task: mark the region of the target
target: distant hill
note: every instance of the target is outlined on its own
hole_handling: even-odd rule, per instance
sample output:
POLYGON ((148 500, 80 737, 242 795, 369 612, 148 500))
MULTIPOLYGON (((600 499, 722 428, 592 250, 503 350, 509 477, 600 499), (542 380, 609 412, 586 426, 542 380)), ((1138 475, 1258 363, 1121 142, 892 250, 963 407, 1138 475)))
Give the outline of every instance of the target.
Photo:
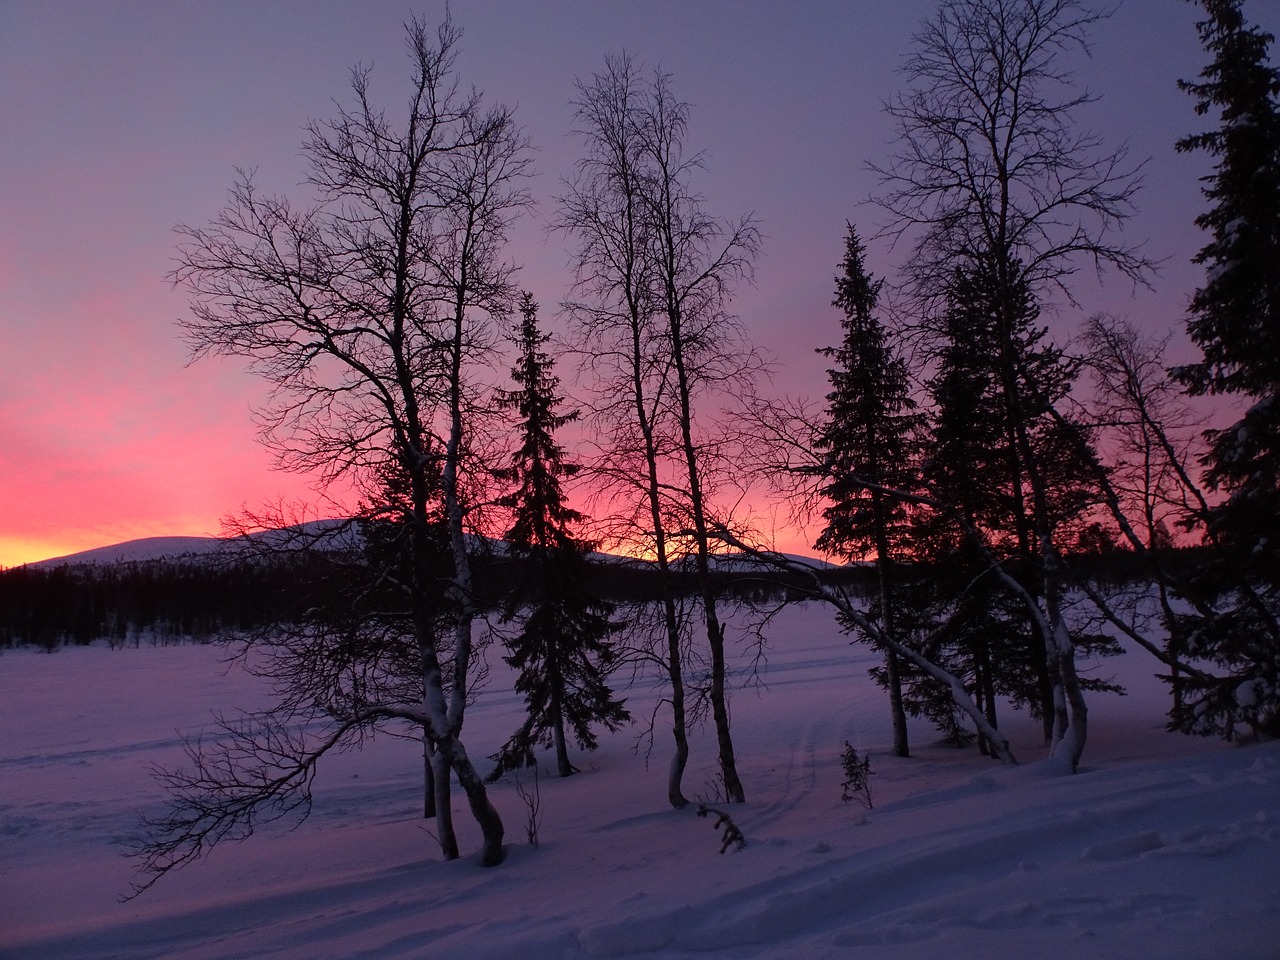
MULTIPOLYGON (((239 538, 228 539, 216 537, 170 536, 137 539, 34 562, 26 566, 40 569, 79 565, 107 565, 165 560, 193 559, 234 549, 239 538)), ((343 526, 349 521, 331 519, 314 521, 298 526, 252 534, 248 539, 258 545, 284 547, 290 539, 320 536, 320 547, 336 546, 356 534, 343 526)), ((717 572, 726 573, 759 571, 763 566, 760 561, 740 553, 713 554, 712 565, 717 572)), ((843 565, 807 556, 780 554, 785 558, 818 570, 834 570, 843 565)), ((592 556, 599 562, 638 563, 632 559, 605 553, 597 553, 592 556)), ((505 554, 505 545, 491 540, 490 550, 497 555, 505 554)), ((690 556, 677 564, 679 568, 692 572, 694 560, 690 556)))
MULTIPOLYGON (((349 520, 325 520, 233 538, 177 536, 136 539, 0 571, 0 646, 84 644, 102 640, 114 645, 209 639, 259 630, 269 624, 289 622, 336 597, 357 596, 364 588, 361 574, 359 531, 349 520)), ((664 581, 653 563, 596 553, 591 586, 599 595, 623 603, 646 604, 673 587, 681 595, 695 596, 699 588, 691 557, 673 565, 674 583, 664 581)), ((711 571, 717 593, 750 601, 780 598, 808 583, 805 574, 778 570, 737 553, 715 557, 711 571)), ((509 586, 525 577, 524 560, 508 551, 506 542, 474 538, 473 585, 477 602, 486 609, 498 609, 509 586)), ((824 578, 852 584, 865 575, 859 567, 837 567, 807 558, 794 557, 824 578)))
POLYGON ((91 565, 96 566, 203 558, 213 554, 229 552, 243 546, 285 549, 305 542, 329 548, 350 544, 355 535, 348 520, 327 519, 314 521, 278 530, 269 530, 235 538, 187 536, 169 536, 142 538, 30 563, 26 566, 38 569, 49 569, 61 566, 91 565))
POLYGON ((43 569, 67 565, 105 565, 187 557, 209 554, 223 548, 225 543, 220 537, 168 536, 143 538, 91 549, 72 554, 31 563, 26 566, 43 569))

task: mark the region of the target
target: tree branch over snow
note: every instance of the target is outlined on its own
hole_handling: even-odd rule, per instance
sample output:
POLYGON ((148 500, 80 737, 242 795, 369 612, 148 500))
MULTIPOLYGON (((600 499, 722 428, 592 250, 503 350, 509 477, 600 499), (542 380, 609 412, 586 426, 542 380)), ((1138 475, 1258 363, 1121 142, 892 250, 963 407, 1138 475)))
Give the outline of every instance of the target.
MULTIPOLYGON (((778 570, 801 575, 808 584, 799 588, 812 598, 831 604, 851 623, 857 626, 873 644, 912 663, 948 689, 956 706, 969 716, 981 734, 988 739, 993 750, 1002 761, 1011 764, 1017 763, 1006 737, 990 723, 971 697, 960 679, 888 633, 862 611, 844 589, 823 580, 820 567, 775 551, 748 544, 725 526, 716 526, 713 531, 716 538, 758 562, 778 570)), ((914 498, 927 503, 927 498, 914 498)))
POLYGON ((426 716, 419 705, 380 705, 367 707, 332 725, 317 737, 307 735, 310 718, 289 712, 286 717, 274 712, 246 714, 235 719, 217 718, 217 738, 187 740, 184 747, 190 765, 176 770, 156 769, 155 774, 170 796, 164 814, 142 817, 144 835, 128 853, 138 861, 143 878, 133 884, 129 900, 144 892, 170 872, 200 859, 220 841, 247 839, 259 825, 296 815, 300 823, 309 816, 312 800, 311 788, 320 760, 332 749, 350 746, 370 724, 393 718, 422 723, 426 716))

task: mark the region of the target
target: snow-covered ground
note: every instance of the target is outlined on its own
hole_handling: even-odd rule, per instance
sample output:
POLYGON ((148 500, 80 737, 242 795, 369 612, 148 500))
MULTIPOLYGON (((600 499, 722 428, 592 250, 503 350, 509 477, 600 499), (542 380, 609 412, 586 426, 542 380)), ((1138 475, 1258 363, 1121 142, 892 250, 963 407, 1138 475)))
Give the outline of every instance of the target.
MULTIPOLYGON (((0 958, 22 958, 573 958, 610 956, 764 958, 1172 958, 1274 960, 1280 956, 1280 743, 1239 747, 1163 733, 1164 689, 1140 652, 1100 666, 1130 686, 1129 697, 1092 697, 1091 737, 1080 774, 1065 777, 1043 759, 1037 725, 1023 718, 1006 722, 1023 765, 1014 769, 936 744, 927 724, 913 727, 915 757, 892 759, 883 695, 865 676, 872 654, 846 644, 825 608, 789 609, 774 623, 766 690, 738 689, 733 700, 733 730, 749 803, 731 810, 748 843, 721 856, 713 824, 664 801, 669 734, 660 734, 648 763, 631 730, 608 738, 568 781, 542 776, 540 847, 525 844, 525 809, 509 780, 492 787, 511 844, 505 865, 483 870, 472 857, 443 863, 421 811, 421 757, 416 743, 386 738, 323 765, 312 818, 295 830, 269 829, 166 878, 142 897, 124 904, 134 865, 121 854, 141 811, 158 811, 162 798, 148 768, 181 761, 181 735, 207 727, 211 711, 259 705, 262 687, 239 671, 225 672, 217 646, 6 652, 0 660, 0 958), (839 756, 845 740, 872 756, 874 810, 842 802, 839 756)), ((518 722, 519 704, 498 669, 466 722, 466 743, 477 758, 494 751, 518 722)), ((714 752, 709 730, 697 737, 685 792, 711 792, 714 752)), ((473 852, 479 840, 456 793, 461 841, 473 852)), ((654 692, 631 690, 632 712, 647 717, 654 692)))

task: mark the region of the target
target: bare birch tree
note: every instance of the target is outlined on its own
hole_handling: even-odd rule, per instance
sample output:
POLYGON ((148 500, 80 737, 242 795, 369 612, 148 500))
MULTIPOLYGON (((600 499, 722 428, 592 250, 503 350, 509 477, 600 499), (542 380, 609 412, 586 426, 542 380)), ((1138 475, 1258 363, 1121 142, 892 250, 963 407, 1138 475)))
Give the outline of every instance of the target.
POLYGON ((574 259, 575 299, 568 304, 585 371, 595 390, 590 416, 603 442, 594 467, 600 494, 637 506, 637 521, 660 575, 662 620, 666 651, 664 666, 669 678, 674 750, 668 773, 668 800, 677 810, 689 804, 681 786, 689 754, 682 631, 671 574, 672 548, 668 531, 668 494, 661 466, 669 451, 660 418, 669 401, 668 376, 655 346, 659 333, 649 249, 649 231, 641 197, 643 174, 642 145, 632 117, 643 95, 633 62, 625 55, 607 58, 604 70, 589 82, 579 82, 575 101, 578 132, 585 148, 575 177, 561 201, 558 227, 578 241, 574 259))
POLYGON ((247 834, 262 813, 305 807, 317 763, 327 750, 348 743, 390 718, 425 727, 433 755, 438 840, 447 859, 459 856, 449 805, 450 774, 457 777, 483 835, 482 863, 490 866, 503 860, 503 825, 462 742, 477 611, 468 541, 468 459, 481 409, 475 369, 491 354, 496 336, 493 320, 510 310, 512 266, 502 252, 508 225, 525 204, 526 142, 507 107, 485 105, 479 93, 462 90, 453 72, 460 33, 446 20, 435 32, 416 19, 406 26, 412 77, 406 109, 398 118, 377 106, 366 68, 352 70, 353 103, 330 120, 309 123, 304 147, 313 194, 303 206, 258 193, 249 174, 242 172, 227 208, 206 227, 183 227, 173 282, 191 292, 191 317, 181 322, 195 356, 240 357, 273 388, 269 405, 260 413, 263 435, 284 468, 314 471, 325 481, 347 478, 370 487, 390 473, 398 476, 403 506, 397 518, 410 537, 404 569, 385 571, 403 589, 421 680, 412 691, 369 688, 370 697, 354 697, 317 740, 232 723, 229 744, 194 747, 191 771, 170 772, 167 782, 174 800, 170 815, 152 823, 142 862, 153 878, 200 856, 210 842, 247 834), (443 513, 448 571, 440 577, 437 515, 443 513), (438 629, 442 585, 447 603, 447 637, 438 629))
POLYGON ((1151 578, 1137 597, 1108 597, 1090 583, 1082 585, 1104 620, 1168 666, 1173 697, 1169 727, 1189 733, 1223 735, 1226 739, 1263 733, 1275 717, 1265 699, 1251 696, 1255 676, 1250 666, 1219 656, 1206 639, 1234 629, 1242 608, 1255 621, 1248 635, 1260 661, 1267 662, 1280 634, 1268 612, 1265 594, 1246 566, 1232 562, 1232 551, 1208 521, 1218 506, 1194 477, 1193 463, 1205 437, 1196 435, 1197 420, 1192 417, 1165 361, 1162 341, 1141 338, 1130 325, 1108 317, 1095 317, 1086 326, 1089 365, 1096 382, 1091 414, 1106 438, 1111 464, 1094 466, 1109 513, 1122 541, 1142 561, 1151 578), (1204 532, 1193 564, 1171 562, 1168 549, 1177 528, 1204 532), (1224 595, 1203 592, 1196 581, 1212 568, 1224 586, 1224 595), (1165 631, 1163 643, 1152 638, 1152 624, 1165 631))
MULTIPOLYGON (((735 760, 728 718, 724 632, 710 575, 711 532, 709 478, 715 443, 700 428, 699 399, 725 382, 748 378, 758 361, 726 306, 733 283, 748 278, 760 235, 749 216, 733 223, 710 217, 689 181, 703 167, 701 154, 686 152, 688 105, 674 98, 667 75, 656 71, 645 81, 626 54, 607 59, 604 71, 579 87, 578 118, 587 153, 562 205, 560 227, 579 241, 575 264, 579 290, 586 295, 574 312, 589 324, 594 369, 607 373, 603 407, 617 438, 630 433, 643 470, 640 491, 649 509, 651 547, 663 572, 669 569, 671 533, 668 517, 673 510, 681 533, 691 538, 710 662, 708 695, 717 733, 721 777, 728 800, 741 801, 744 795, 735 760), (633 416, 625 426, 614 416, 623 397, 633 416)), ((673 686, 680 671, 672 602, 665 600, 673 686)), ((678 718, 671 798, 679 806, 676 773, 687 753, 678 718)))

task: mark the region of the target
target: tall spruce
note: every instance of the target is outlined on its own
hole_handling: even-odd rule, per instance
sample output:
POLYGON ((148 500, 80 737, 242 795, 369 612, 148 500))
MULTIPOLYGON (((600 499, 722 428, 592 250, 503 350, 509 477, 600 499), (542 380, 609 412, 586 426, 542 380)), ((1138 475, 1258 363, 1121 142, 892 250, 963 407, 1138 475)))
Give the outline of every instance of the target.
POLYGON ((584 516, 568 505, 562 482, 577 474, 580 465, 567 461, 554 432, 577 419, 578 412, 558 413, 562 400, 552 358, 542 349, 550 337, 537 328, 537 304, 527 291, 520 300, 519 358, 511 373, 519 388, 504 395, 503 404, 519 413, 521 442, 510 467, 498 472, 500 479, 515 483, 515 490, 500 502, 515 513, 506 537, 517 581, 506 600, 505 618, 519 620, 521 632, 508 643, 507 663, 518 671, 514 689, 524 695, 528 715, 495 757, 497 765, 493 775, 536 763, 535 747, 554 746, 558 773, 564 778, 576 772, 568 756, 568 733, 583 750, 597 747, 593 723, 614 731, 630 719, 622 701, 616 699, 605 680, 615 657, 607 638, 616 627, 611 620, 613 605, 590 593, 590 544, 575 537, 573 528, 584 516))
MULTIPOLYGON (((998 725, 998 693, 1007 692, 1006 676, 1022 675, 1025 663, 1038 664, 1043 683, 1037 684, 1036 712, 1044 714, 1049 695, 1043 643, 1033 629, 1021 601, 1011 597, 1008 585, 995 575, 984 546, 1001 556, 1026 555, 1032 550, 1020 475, 1012 460, 1005 413, 992 358, 998 351, 990 311, 974 308, 971 286, 958 275, 940 322, 941 341, 935 375, 928 385, 933 402, 929 455, 921 467, 930 494, 953 507, 966 522, 959 527, 947 516, 921 515, 917 530, 918 550, 935 575, 916 587, 923 626, 931 639, 931 653, 966 681, 990 725, 998 725)), ((950 711, 941 708, 945 698, 924 678, 910 684, 911 702, 939 725, 953 742, 968 739, 956 730, 950 711)))
POLYGON ((1194 394, 1215 393, 1243 394, 1258 398, 1273 396, 1280 385, 1280 71, 1270 65, 1268 49, 1274 37, 1245 23, 1242 0, 1200 0, 1208 16, 1196 25, 1202 44, 1215 58, 1200 74, 1201 82, 1179 81, 1179 87, 1196 98, 1197 115, 1219 112, 1219 128, 1185 137, 1177 142, 1178 151, 1204 151, 1215 159, 1214 171, 1203 179, 1203 193, 1213 206, 1195 219, 1211 236, 1193 260, 1207 268, 1207 282, 1194 293, 1190 308, 1189 335, 1204 354, 1202 362, 1181 367, 1177 376, 1194 394))
POLYGON ((991 725, 997 724, 996 705, 1002 696, 1027 707, 1044 722, 1046 739, 1053 735, 1054 685, 1045 637, 1025 597, 1045 598, 1043 559, 1046 533, 1064 541, 1063 527, 1080 516, 1087 504, 1084 464, 1072 465, 1059 421, 1049 412, 1070 390, 1078 372, 1057 347, 1045 342, 1046 330, 1038 324, 1039 308, 1014 262, 1000 272, 984 264, 954 271, 946 304, 937 323, 939 342, 936 373, 929 385, 935 408, 929 454, 922 472, 931 495, 955 508, 968 533, 944 517, 928 518, 920 531, 921 551, 937 569, 934 606, 945 610, 946 627, 933 640, 953 649, 947 661, 970 682, 991 725))
POLYGON ((1204 461, 1209 484, 1229 494, 1226 502, 1211 520, 1217 537, 1256 559, 1250 565, 1264 568, 1272 583, 1280 572, 1280 280, 1280 71, 1269 64, 1268 49, 1274 37, 1245 23, 1241 0, 1202 0, 1208 17, 1197 25, 1201 41, 1214 58, 1198 82, 1182 81, 1180 86, 1195 97, 1197 115, 1220 112, 1220 127, 1184 138, 1177 143, 1179 151, 1205 151, 1217 161, 1202 190, 1212 206, 1195 220, 1211 236, 1194 260, 1207 268, 1206 282, 1193 294, 1187 331, 1203 354, 1203 361, 1178 368, 1174 373, 1192 394, 1231 394, 1250 399, 1251 405, 1236 424, 1210 435, 1211 446, 1204 461))
MULTIPOLYGON (((830 504, 822 511, 826 523, 815 544, 818 549, 852 560, 874 557, 879 587, 878 610, 884 632, 895 636, 893 568, 907 514, 906 502, 891 492, 917 489, 913 438, 922 421, 909 394, 909 376, 905 362, 893 352, 884 327, 875 313, 882 281, 867 273, 863 247, 853 225, 848 226, 833 305, 844 311, 842 346, 818 351, 836 364, 827 371, 832 390, 827 396, 827 419, 819 439, 827 482, 821 491, 830 504)), ((898 656, 886 650, 883 677, 889 692, 895 754, 910 756, 898 656)))
POLYGON ((1193 295, 1187 330, 1204 357, 1173 372, 1192 394, 1235 394, 1250 405, 1232 426, 1206 434, 1210 446, 1202 460, 1208 484, 1226 496, 1203 517, 1205 537, 1216 548, 1217 562, 1205 567, 1196 581, 1197 601, 1212 604, 1218 615, 1192 629, 1192 653, 1227 670, 1213 681, 1182 677, 1181 708, 1173 714, 1173 726, 1195 732, 1234 735, 1240 725, 1274 735, 1280 733, 1280 71, 1269 64, 1269 49, 1273 36, 1245 22, 1242 0, 1200 0, 1207 16, 1196 25, 1203 47, 1214 57, 1197 81, 1180 81, 1180 87, 1196 98, 1196 114, 1218 113, 1218 128, 1183 138, 1176 144, 1179 151, 1204 151, 1216 161, 1202 191, 1212 206, 1195 220, 1211 237, 1194 259, 1206 267, 1206 281, 1193 295))

